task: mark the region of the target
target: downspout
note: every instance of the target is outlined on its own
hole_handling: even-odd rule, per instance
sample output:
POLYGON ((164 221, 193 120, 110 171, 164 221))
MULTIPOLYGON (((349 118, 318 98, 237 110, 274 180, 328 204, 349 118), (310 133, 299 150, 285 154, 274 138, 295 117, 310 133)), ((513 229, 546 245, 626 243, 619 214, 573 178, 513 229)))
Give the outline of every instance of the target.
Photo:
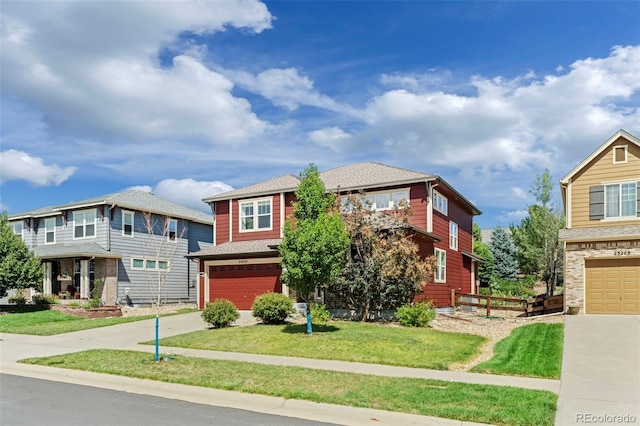
MULTIPOLYGON (((107 246, 106 250, 110 252, 111 246, 111 216, 112 218, 111 211, 116 208, 116 204, 114 204, 108 208, 109 212, 108 218, 107 237, 107 246)), ((134 225, 133 223, 132 226, 134 225)))

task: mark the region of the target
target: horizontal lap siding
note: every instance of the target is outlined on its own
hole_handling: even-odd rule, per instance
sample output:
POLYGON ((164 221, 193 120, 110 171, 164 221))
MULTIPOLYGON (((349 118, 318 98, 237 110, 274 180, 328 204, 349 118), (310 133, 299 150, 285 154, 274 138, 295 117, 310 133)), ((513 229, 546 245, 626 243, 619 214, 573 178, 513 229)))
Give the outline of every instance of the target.
POLYGON ((412 211, 412 215, 409 221, 412 225, 427 231, 427 194, 426 185, 423 183, 412 185, 410 189, 410 204, 412 211))
POLYGON ((239 207, 240 201, 246 201, 244 200, 233 200, 233 220, 232 235, 233 241, 246 241, 266 239, 273 239, 280 238, 280 195, 278 194, 268 197, 258 197, 258 199, 268 198, 272 198, 272 229, 264 231, 240 232, 239 228, 240 218, 240 212, 239 207))
MULTIPOLYGON (((589 220, 589 187, 596 185, 600 185, 607 182, 640 180, 640 147, 621 137, 601 153, 573 177, 571 187, 571 228, 611 226, 611 221, 589 220), (613 164, 613 146, 628 145, 628 163, 613 164)), ((638 224, 638 219, 627 221, 615 221, 615 226, 638 224)))
POLYGON ((216 202, 215 233, 216 233, 215 240, 215 244, 218 245, 229 241, 229 202, 226 200, 222 201, 216 202))

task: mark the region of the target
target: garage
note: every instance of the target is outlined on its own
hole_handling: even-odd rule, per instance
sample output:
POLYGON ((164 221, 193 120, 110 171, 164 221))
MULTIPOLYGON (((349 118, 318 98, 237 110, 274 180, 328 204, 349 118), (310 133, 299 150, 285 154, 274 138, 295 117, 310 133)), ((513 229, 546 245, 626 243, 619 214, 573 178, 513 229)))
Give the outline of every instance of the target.
POLYGON ((586 276, 586 313, 591 314, 640 314, 640 258, 627 258, 623 259, 587 259, 585 264, 586 276))
POLYGON ((219 298, 227 299, 234 303, 239 310, 250 310, 256 296, 269 292, 282 293, 282 286, 280 281, 281 269, 279 263, 269 263, 267 264, 223 265, 209 266, 209 302, 219 298))

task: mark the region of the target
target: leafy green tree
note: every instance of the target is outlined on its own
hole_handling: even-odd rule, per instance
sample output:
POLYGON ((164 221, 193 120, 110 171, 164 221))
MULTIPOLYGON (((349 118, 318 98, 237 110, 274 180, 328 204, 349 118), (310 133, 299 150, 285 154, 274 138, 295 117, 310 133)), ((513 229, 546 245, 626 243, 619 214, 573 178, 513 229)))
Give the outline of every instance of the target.
POLYGON ((489 247, 494 259, 494 272, 493 276, 498 279, 513 281, 517 280, 517 249, 510 234, 503 228, 499 226, 492 231, 489 247))
MULTIPOLYGON (((316 289, 325 287, 338 276, 341 271, 344 255, 349 245, 349 239, 340 215, 334 205, 335 196, 327 193, 315 165, 311 165, 301 173, 301 181, 296 191, 297 201, 293 203, 293 217, 288 217, 285 222, 283 237, 279 250, 283 265, 282 282, 294 289, 303 300, 308 303, 312 301, 312 296, 316 289)), ((310 309, 307 309, 307 333, 312 334, 310 309)))
POLYGON ((0 293, 3 294, 10 288, 21 289, 31 287, 41 289, 42 284, 43 272, 40 260, 31 252, 19 236, 15 235, 9 224, 7 214, 4 212, 0 214, 0 293))
POLYGON ((478 278, 482 284, 489 284, 493 275, 494 265, 493 256, 490 249, 482 240, 482 235, 481 230, 478 224, 474 222, 473 227, 473 253, 485 260, 486 261, 478 263, 478 278))
POLYGON ((562 282, 563 256, 563 248, 558 239, 558 231, 566 226, 562 211, 556 208, 552 202, 553 183, 549 170, 545 169, 542 175, 537 176, 534 186, 530 189, 530 193, 536 198, 536 204, 528 206, 528 215, 521 222, 519 227, 512 227, 513 237, 518 249, 518 261, 523 272, 540 276, 545 282, 547 295, 553 295, 558 284, 562 282))
POLYGON ((349 195, 348 200, 349 212, 344 212, 343 217, 351 242, 351 249, 347 254, 343 271, 331 287, 331 293, 343 298, 349 307, 355 310, 358 317, 365 321, 369 320, 371 311, 393 309, 411 302, 416 295, 422 293, 425 282, 432 280, 436 259, 432 256, 425 260, 420 257, 417 244, 407 237, 408 221, 411 211, 408 205, 404 205, 393 214, 387 215, 383 213, 371 211, 366 204, 364 194, 349 195))

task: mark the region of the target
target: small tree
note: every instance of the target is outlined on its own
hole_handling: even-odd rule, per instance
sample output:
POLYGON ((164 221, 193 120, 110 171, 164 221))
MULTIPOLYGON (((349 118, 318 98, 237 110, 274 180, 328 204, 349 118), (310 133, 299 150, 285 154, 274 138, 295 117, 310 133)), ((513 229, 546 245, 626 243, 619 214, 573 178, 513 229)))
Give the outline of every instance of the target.
POLYGON ((492 231, 491 240, 489 247, 494 259, 494 278, 511 281, 515 281, 517 278, 517 249, 513 242, 512 237, 501 227, 499 226, 492 231))
POLYGON ((490 283, 494 272, 494 263, 493 256, 490 249, 482 240, 481 230, 478 224, 474 223, 473 226, 473 253, 486 260, 484 262, 480 262, 478 266, 478 278, 481 283, 488 284, 490 283))
MULTIPOLYGON (((301 181, 296 192, 297 201, 293 203, 294 212, 293 217, 288 217, 285 222, 283 237, 279 250, 283 265, 282 282, 297 292, 300 298, 308 304, 312 301, 312 296, 316 289, 324 287, 334 279, 341 272, 341 263, 349 243, 348 237, 339 213, 334 207, 335 196, 326 193, 325 188, 315 165, 311 165, 301 173, 301 181)), ((307 304, 307 332, 312 335, 312 321, 309 307, 307 304)))
POLYGON ((521 269, 526 273, 540 275, 545 282, 547 295, 553 295, 556 286, 561 280, 561 276, 563 257, 563 249, 558 237, 558 232, 566 225, 562 212, 556 209, 551 201, 552 197, 553 183, 549 171, 545 169, 544 174, 536 176, 536 181, 530 192, 535 198, 537 203, 528 207, 528 216, 523 219, 519 227, 512 227, 513 237, 518 249, 518 261, 521 269))
POLYGON ((40 290, 42 285, 43 272, 41 262, 28 248, 19 236, 15 235, 8 222, 8 218, 6 212, 0 213, 0 293, 3 294, 9 289, 22 289, 32 287, 36 288, 40 290))
POLYGON ((343 298, 349 306, 355 310, 362 321, 368 321, 372 310, 394 309, 413 300, 416 295, 422 292, 424 283, 432 279, 436 259, 432 256, 425 260, 421 259, 418 251, 419 247, 407 234, 411 228, 407 219, 411 216, 411 210, 408 204, 404 203, 396 210, 388 214, 370 211, 364 194, 351 194, 347 200, 347 208, 342 215, 351 241, 351 248, 346 256, 344 269, 338 278, 332 283, 331 292, 343 298))
POLYGON ((143 250, 145 258, 145 262, 152 262, 153 268, 147 268, 148 276, 148 286, 151 296, 151 303, 156 315, 155 328, 155 361, 159 362, 159 323, 160 309, 163 303, 162 296, 163 289, 169 273, 170 264, 173 260, 178 249, 179 243, 187 229, 185 225, 178 231, 178 221, 167 216, 159 216, 155 215, 150 212, 143 212, 142 217, 144 229, 147 233, 147 239, 144 245, 143 250))

